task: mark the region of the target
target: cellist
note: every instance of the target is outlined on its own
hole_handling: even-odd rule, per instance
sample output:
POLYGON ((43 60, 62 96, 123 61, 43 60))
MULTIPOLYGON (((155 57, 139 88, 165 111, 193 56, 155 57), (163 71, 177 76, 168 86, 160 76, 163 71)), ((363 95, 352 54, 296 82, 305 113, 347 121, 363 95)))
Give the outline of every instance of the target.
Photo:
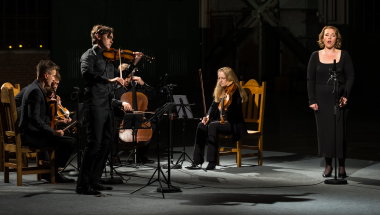
POLYGON ((239 82, 233 70, 228 67, 223 67, 218 70, 218 79, 213 94, 214 98, 207 114, 199 124, 196 133, 193 155, 194 163, 187 167, 187 169, 201 169, 198 165, 202 165, 204 162, 204 157, 205 141, 207 137, 208 146, 207 155, 208 166, 206 168, 207 170, 211 170, 215 169, 217 163, 218 145, 218 134, 233 135, 232 140, 237 141, 246 135, 247 135, 247 131, 242 111, 242 103, 247 101, 247 96, 239 82), (228 92, 224 92, 229 86, 233 86, 233 83, 236 87, 236 89, 232 94, 228 96, 230 98, 223 98, 231 101, 229 106, 222 111, 220 105, 223 95, 228 92), (221 118, 224 118, 224 124, 221 123, 221 118))
MULTIPOLYGON (((115 116, 120 119, 124 116, 124 112, 119 109, 118 107, 123 106, 124 111, 128 111, 132 110, 132 104, 119 101, 124 93, 132 91, 131 83, 133 80, 136 84, 136 92, 140 92, 144 94, 149 100, 156 99, 156 93, 155 89, 143 81, 141 77, 135 76, 131 73, 124 80, 124 87, 117 88, 115 92, 115 96, 113 102, 115 116)), ((154 163, 154 161, 147 158, 146 155, 148 151, 150 143, 142 147, 139 148, 137 154, 139 159, 142 159, 137 162, 146 163, 154 163)), ((115 130, 114 141, 112 147, 112 156, 114 160, 114 164, 120 162, 120 159, 118 155, 118 150, 117 145, 118 147, 119 130, 115 130)), ((125 63, 121 64, 122 69, 121 70, 125 70, 128 66, 128 64, 125 63)), ((121 124, 121 120, 115 118, 117 126, 121 124)), ((153 130, 154 132, 154 127, 153 130)), ((120 70, 120 66, 119 69, 120 70)))

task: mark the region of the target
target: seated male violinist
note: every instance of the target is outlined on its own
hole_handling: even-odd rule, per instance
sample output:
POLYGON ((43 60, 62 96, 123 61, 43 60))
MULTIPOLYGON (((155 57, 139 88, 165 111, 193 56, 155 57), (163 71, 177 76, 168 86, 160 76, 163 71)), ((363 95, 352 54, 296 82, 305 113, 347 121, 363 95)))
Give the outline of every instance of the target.
MULTIPOLYGON (((53 81, 54 81, 56 73, 59 68, 57 65, 50 60, 41 60, 37 66, 37 79, 24 90, 21 101, 20 116, 19 115, 20 121, 19 125, 22 138, 22 145, 38 148, 50 147, 55 148, 56 154, 55 168, 56 180, 59 183, 65 183, 74 182, 75 180, 66 178, 58 172, 58 167, 62 167, 65 166, 75 148, 76 142, 74 138, 63 136, 63 130, 55 130, 49 126, 50 119, 49 108, 44 89, 45 86, 50 86, 53 81)), ((46 180, 50 180, 48 175, 42 175, 42 178, 46 180)))
MULTIPOLYGON (((57 112, 59 112, 62 117, 58 117, 58 121, 57 126, 58 129, 63 129, 69 125, 72 121, 68 112, 68 111, 64 113, 58 108, 61 107, 63 108, 61 99, 56 93, 57 90, 60 83, 61 77, 59 72, 56 73, 55 80, 52 82, 51 86, 45 86, 45 90, 47 98, 47 100, 52 100, 52 101, 56 100, 58 106, 57 108, 57 112)), ((69 129, 64 132, 66 136, 70 134, 70 130, 69 129)))
MULTIPOLYGON (((124 80, 124 86, 116 89, 115 93, 115 97, 113 101, 113 107, 119 107, 123 106, 123 111, 117 108, 114 108, 115 119, 117 125, 120 125, 124 116, 124 111, 132 111, 132 104, 120 101, 121 97, 128 92, 132 92, 132 88, 131 81, 135 81, 136 85, 136 92, 140 92, 144 94, 149 100, 156 99, 156 92, 154 88, 150 86, 141 79, 141 77, 133 76, 133 72, 127 76, 124 80)), ((138 158, 137 162, 146 163, 154 163, 154 160, 149 160, 146 156, 149 148, 150 142, 148 144, 144 146, 139 148, 137 153, 139 160, 138 158)), ((112 146, 112 155, 115 163, 121 162, 118 154, 119 130, 115 130, 114 139, 112 146)), ((124 71, 129 65, 124 63, 121 66, 124 71)), ((154 132, 154 127, 153 130, 154 132)))

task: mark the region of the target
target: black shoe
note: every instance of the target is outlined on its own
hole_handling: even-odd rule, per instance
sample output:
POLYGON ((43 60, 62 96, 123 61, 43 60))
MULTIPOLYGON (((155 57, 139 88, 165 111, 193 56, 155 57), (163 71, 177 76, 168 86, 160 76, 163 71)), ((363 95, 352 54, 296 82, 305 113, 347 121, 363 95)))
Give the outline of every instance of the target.
POLYGON ((98 195, 102 193, 100 192, 95 190, 88 186, 83 186, 77 185, 76 189, 76 193, 78 194, 89 195, 98 195))
POLYGON ((347 177, 347 176, 346 172, 342 173, 343 174, 339 173, 338 176, 338 177, 343 179, 347 177))
POLYGON ((95 190, 99 190, 97 191, 102 190, 111 190, 114 188, 112 187, 108 187, 101 185, 103 184, 98 183, 96 184, 94 184, 90 185, 91 188, 95 190))
POLYGON ((330 172, 326 174, 325 171, 322 176, 326 178, 327 177, 331 177, 332 175, 333 168, 331 168, 330 172))
POLYGON ((139 158, 137 159, 137 163, 143 163, 141 164, 149 163, 153 163, 156 161, 152 160, 151 160, 144 156, 140 155, 138 156, 139 158), (140 157, 142 159, 139 159, 140 157))
POLYGON ((73 179, 67 178, 63 175, 60 173, 59 172, 56 176, 55 182, 56 181, 58 183, 72 183, 76 181, 73 179))
POLYGON ((186 169, 193 170, 198 170, 202 168, 198 166, 200 164, 193 163, 190 165, 185 167, 186 169))
POLYGON ((216 166, 216 163, 212 162, 209 162, 206 168, 206 170, 214 170, 216 166))

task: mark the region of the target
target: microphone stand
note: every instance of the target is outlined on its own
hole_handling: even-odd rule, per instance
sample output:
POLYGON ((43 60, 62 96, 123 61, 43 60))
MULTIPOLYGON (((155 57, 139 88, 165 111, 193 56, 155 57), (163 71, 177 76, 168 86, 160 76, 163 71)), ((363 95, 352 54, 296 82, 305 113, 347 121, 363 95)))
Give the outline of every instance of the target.
POLYGON ((77 147, 77 152, 71 159, 68 163, 63 169, 62 172, 66 169, 68 165, 70 165, 77 169, 69 172, 69 176, 77 176, 79 175, 79 171, 81 167, 81 164, 83 152, 81 149, 80 138, 80 130, 81 124, 79 108, 79 95, 81 92, 79 87, 74 87, 75 91, 71 94, 76 96, 73 98, 72 96, 72 100, 73 100, 77 99, 76 116, 78 122, 77 123, 76 139, 77 147), (75 158, 76 157, 77 159, 77 167, 73 166, 71 163, 75 158))
POLYGON ((343 179, 337 179, 337 154, 336 131, 336 122, 337 116, 336 118, 338 108, 337 105, 339 102, 339 96, 340 88, 339 90, 340 85, 339 85, 337 77, 338 77, 340 73, 340 69, 337 70, 336 67, 336 61, 334 58, 334 65, 332 70, 330 69, 329 68, 330 72, 329 72, 331 76, 327 83, 331 80, 332 80, 334 85, 333 92, 331 93, 335 93, 334 114, 334 133, 335 153, 335 172, 334 179, 328 179, 323 182, 326 184, 336 184, 334 185, 341 184, 347 184, 347 180, 343 179))

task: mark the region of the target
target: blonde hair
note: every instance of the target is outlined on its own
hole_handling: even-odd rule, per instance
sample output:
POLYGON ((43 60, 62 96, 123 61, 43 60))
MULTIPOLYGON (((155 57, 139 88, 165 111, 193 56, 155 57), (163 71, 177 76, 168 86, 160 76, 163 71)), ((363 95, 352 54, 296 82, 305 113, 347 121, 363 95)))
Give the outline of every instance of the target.
MULTIPOLYGON (((223 72, 225 74, 227 82, 228 81, 233 81, 236 85, 238 88, 240 95, 242 99, 242 102, 246 102, 248 98, 238 79, 233 70, 229 67, 223 67, 218 70, 218 74, 219 72, 223 72)), ((219 83, 218 80, 213 94, 215 102, 220 102, 220 97, 222 93, 223 89, 219 83)))
POLYGON ((319 35, 319 40, 317 41, 321 49, 325 48, 325 45, 323 41, 324 36, 326 28, 327 29, 333 29, 335 31, 336 39, 337 37, 336 42, 334 46, 335 48, 340 49, 342 45, 342 37, 339 31, 336 27, 332 26, 325 26, 322 30, 320 34, 319 35))

